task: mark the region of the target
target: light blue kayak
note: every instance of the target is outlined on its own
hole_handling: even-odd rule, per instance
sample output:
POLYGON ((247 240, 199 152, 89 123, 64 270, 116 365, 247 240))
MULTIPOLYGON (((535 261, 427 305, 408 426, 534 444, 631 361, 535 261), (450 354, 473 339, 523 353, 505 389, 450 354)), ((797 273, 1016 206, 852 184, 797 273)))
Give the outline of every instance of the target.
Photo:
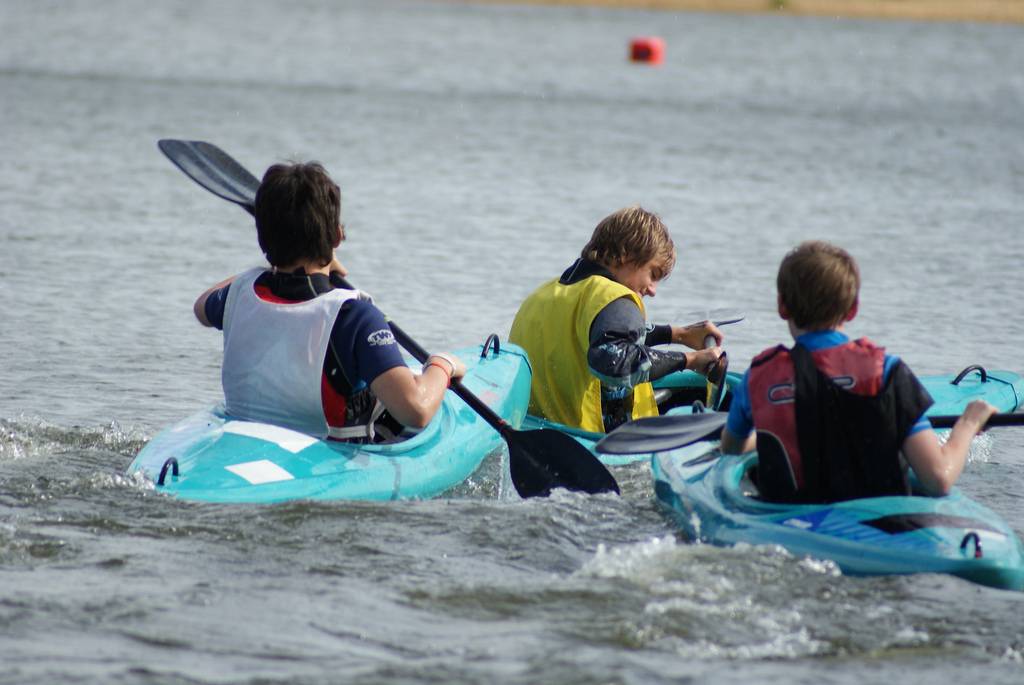
POLYGON ((757 460, 756 454, 721 457, 716 443, 699 443, 653 456, 652 467, 656 497, 690 538, 722 546, 741 543, 782 546, 794 555, 833 560, 846 575, 934 573, 950 574, 997 588, 1024 590, 1024 549, 1011 527, 996 514, 955 489, 950 495, 938 498, 917 496, 869 498, 822 505, 794 505, 769 503, 758 499, 748 473, 757 460))
MULTIPOLYGON (((957 374, 924 376, 918 377, 936 402, 927 413, 934 416, 960 414, 968 403, 976 399, 984 399, 997 407, 1000 412, 1013 412, 1024 400, 1024 378, 1018 373, 1002 370, 989 372, 979 366, 970 366, 957 374)), ((705 403, 707 382, 704 377, 692 371, 685 370, 672 373, 654 382, 656 396, 668 393, 671 398, 658 404, 664 415, 693 413, 694 402, 705 403)), ((595 444, 607 434, 586 431, 549 421, 529 414, 524 421, 523 428, 550 428, 569 434, 597 455, 602 462, 609 466, 617 466, 651 459, 651 453, 629 454, 601 454, 594 450, 595 444)), ((742 382, 742 373, 728 372, 726 379, 727 388, 732 389, 742 382)), ((732 395, 728 390, 724 396, 723 409, 727 409, 732 395)))
POLYGON ((1007 370, 986 371, 982 366, 972 365, 957 374, 925 376, 920 378, 935 402, 932 408, 928 411, 928 415, 948 415, 961 414, 968 404, 975 399, 983 399, 994 405, 1001 412, 1013 412, 1024 402, 1024 379, 1020 374, 1007 370))
MULTIPOLYGON (((302 499, 387 500, 433 497, 468 479, 487 456, 504 448, 502 436, 452 392, 447 392, 437 415, 426 428, 400 443, 359 445, 322 440, 278 426, 228 417, 219 407, 204 410, 161 432, 143 448, 128 468, 128 474, 141 473, 154 482, 157 491, 183 499, 229 503, 268 503, 302 499)), ((524 351, 506 342, 497 353, 492 346, 469 348, 455 351, 469 367, 462 383, 514 428, 520 426, 526 414, 532 373, 524 351)))
MULTIPOLYGON (((852 575, 930 573, 950 574, 993 587, 1024 590, 1024 548, 1011 527, 996 514, 954 489, 950 495, 938 498, 918 496, 869 498, 830 504, 798 505, 772 503, 760 500, 748 472, 758 463, 756 454, 722 456, 715 442, 704 442, 652 455, 651 462, 656 497, 690 538, 719 545, 741 543, 779 545, 796 555, 834 560, 843 572, 852 575)), ((1018 408, 1024 395, 1024 382, 1019 374, 1006 371, 987 372, 977 367, 970 367, 959 374, 920 378, 936 402, 929 415, 953 415, 961 413, 968 402, 981 397, 1008 413, 1018 408)))

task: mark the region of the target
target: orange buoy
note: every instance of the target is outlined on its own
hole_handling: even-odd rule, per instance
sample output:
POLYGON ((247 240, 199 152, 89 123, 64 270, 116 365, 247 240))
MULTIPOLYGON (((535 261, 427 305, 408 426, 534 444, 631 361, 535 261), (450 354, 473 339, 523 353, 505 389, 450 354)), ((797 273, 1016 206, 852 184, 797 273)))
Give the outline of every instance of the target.
POLYGON ((631 61, 652 64, 659 64, 663 61, 664 53, 664 41, 658 37, 639 37, 633 39, 630 44, 630 57, 631 61))

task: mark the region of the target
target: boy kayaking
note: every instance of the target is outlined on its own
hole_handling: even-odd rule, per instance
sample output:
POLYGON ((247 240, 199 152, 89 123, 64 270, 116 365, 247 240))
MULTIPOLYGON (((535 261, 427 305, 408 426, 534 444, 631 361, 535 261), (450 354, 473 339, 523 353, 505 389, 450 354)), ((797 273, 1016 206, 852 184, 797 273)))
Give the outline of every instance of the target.
POLYGON ((822 241, 809 241, 798 246, 784 257, 777 275, 778 315, 787 321, 794 347, 775 346, 756 356, 734 396, 721 440, 722 452, 736 454, 758 449, 757 485, 763 499, 786 502, 831 502, 864 497, 911 494, 906 465, 913 469, 922 492, 931 495, 946 495, 963 471, 970 443, 997 408, 979 399, 969 404, 954 426, 948 440, 942 445, 924 414, 933 401, 906 364, 865 338, 851 341, 843 331, 844 324, 857 316, 860 280, 857 263, 845 250, 822 241))
POLYGON ((705 374, 720 358, 722 335, 711 321, 691 326, 647 325, 642 297, 655 297, 658 283, 669 275, 676 261, 675 245, 659 216, 634 205, 614 212, 599 222, 579 258, 559 277, 540 286, 522 304, 513 322, 509 339, 527 351, 533 370, 529 413, 557 422, 593 432, 606 432, 631 419, 658 415, 651 381, 677 370, 689 368, 705 374), (691 352, 657 350, 653 346, 669 343, 684 344, 696 350, 691 352), (712 336, 717 346, 701 350, 705 337, 712 336))
POLYGON ((341 191, 318 162, 270 166, 256 193, 254 214, 259 244, 271 268, 254 268, 212 286, 195 301, 194 312, 201 324, 224 330, 222 380, 227 414, 240 418, 276 424, 321 438, 355 441, 374 441, 407 427, 422 428, 432 419, 452 378, 462 378, 466 368, 459 359, 447 354, 432 355, 418 375, 406 365, 384 316, 363 292, 348 289, 341 278, 347 273, 334 254, 345 235, 340 219, 341 191))

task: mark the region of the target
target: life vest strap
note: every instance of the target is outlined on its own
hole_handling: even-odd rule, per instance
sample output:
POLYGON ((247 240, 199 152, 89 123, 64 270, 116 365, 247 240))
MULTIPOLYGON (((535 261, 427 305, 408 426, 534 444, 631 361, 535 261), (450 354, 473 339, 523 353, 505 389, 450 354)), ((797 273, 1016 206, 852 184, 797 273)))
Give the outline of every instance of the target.
MULTIPOLYGON (((385 410, 384 404, 377 399, 366 424, 362 424, 342 427, 328 426, 328 437, 337 440, 365 439, 369 442, 373 442, 379 430, 375 425, 385 410)), ((380 433, 390 440, 395 436, 387 428, 381 427, 380 433)))

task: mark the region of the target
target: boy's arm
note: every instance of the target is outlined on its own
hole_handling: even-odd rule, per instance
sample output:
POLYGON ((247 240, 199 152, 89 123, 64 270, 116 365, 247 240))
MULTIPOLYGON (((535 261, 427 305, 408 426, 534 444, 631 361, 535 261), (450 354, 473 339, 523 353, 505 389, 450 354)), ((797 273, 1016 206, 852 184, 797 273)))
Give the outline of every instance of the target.
POLYGON ((734 435, 727 427, 723 427, 721 437, 721 442, 720 449, 725 454, 742 454, 753 451, 756 447, 756 435, 753 431, 744 438, 740 438, 734 435))
POLYGON ((640 383, 652 380, 680 368, 685 368, 686 360, 680 352, 670 351, 658 354, 646 344, 647 328, 642 312, 630 298, 621 298, 611 302, 600 311, 591 324, 587 360, 590 371, 607 388, 628 390, 640 383))
POLYGON ((685 326, 671 326, 671 342, 685 345, 699 351, 705 347, 704 341, 710 336, 715 340, 715 347, 721 346, 723 339, 723 335, 717 326, 712 321, 705 321, 685 326))
POLYGON ((453 378, 461 378, 467 369, 462 361, 452 355, 431 355, 421 374, 415 374, 406 366, 394 367, 377 376, 370 385, 371 391, 376 398, 380 400, 395 419, 405 426, 416 428, 424 428, 436 413, 453 378))
MULTIPOLYGON (((685 367, 706 375, 722 354, 721 345, 723 337, 717 326, 711 320, 685 326, 659 325, 649 325, 644 345, 650 346, 668 344, 679 344, 688 346, 696 352, 681 352, 660 353, 652 349, 651 354, 664 354, 683 355, 687 361, 685 367), (711 347, 705 347, 705 342, 709 336, 715 340, 711 347)), ((656 375, 652 373, 652 380, 661 377, 664 373, 656 375)))
POLYGON ((229 285, 237 276, 232 276, 212 286, 202 293, 196 300, 193 307, 193 311, 196 318, 203 326, 210 327, 215 327, 214 322, 211 322, 206 313, 206 303, 212 294, 229 285))
POLYGON ((969 404, 954 426, 946 442, 940 445, 934 430, 923 430, 909 436, 903 442, 902 451, 908 463, 916 475, 925 493, 934 496, 943 496, 948 494, 963 471, 971 440, 981 430, 992 414, 996 413, 997 408, 982 400, 975 400, 969 404))
POLYGON ((589 334, 588 364, 593 375, 609 388, 631 388, 639 383, 656 380, 676 370, 690 368, 702 373, 708 365, 716 360, 721 352, 716 348, 687 352, 672 350, 660 351, 651 346, 673 342, 669 325, 648 328, 642 312, 631 298, 620 298, 606 305, 592 322, 589 334))
POLYGON ((726 424, 721 433, 721 451, 726 454, 741 454, 753 451, 756 447, 756 438, 749 395, 749 368, 739 385, 733 389, 733 395, 726 424))

